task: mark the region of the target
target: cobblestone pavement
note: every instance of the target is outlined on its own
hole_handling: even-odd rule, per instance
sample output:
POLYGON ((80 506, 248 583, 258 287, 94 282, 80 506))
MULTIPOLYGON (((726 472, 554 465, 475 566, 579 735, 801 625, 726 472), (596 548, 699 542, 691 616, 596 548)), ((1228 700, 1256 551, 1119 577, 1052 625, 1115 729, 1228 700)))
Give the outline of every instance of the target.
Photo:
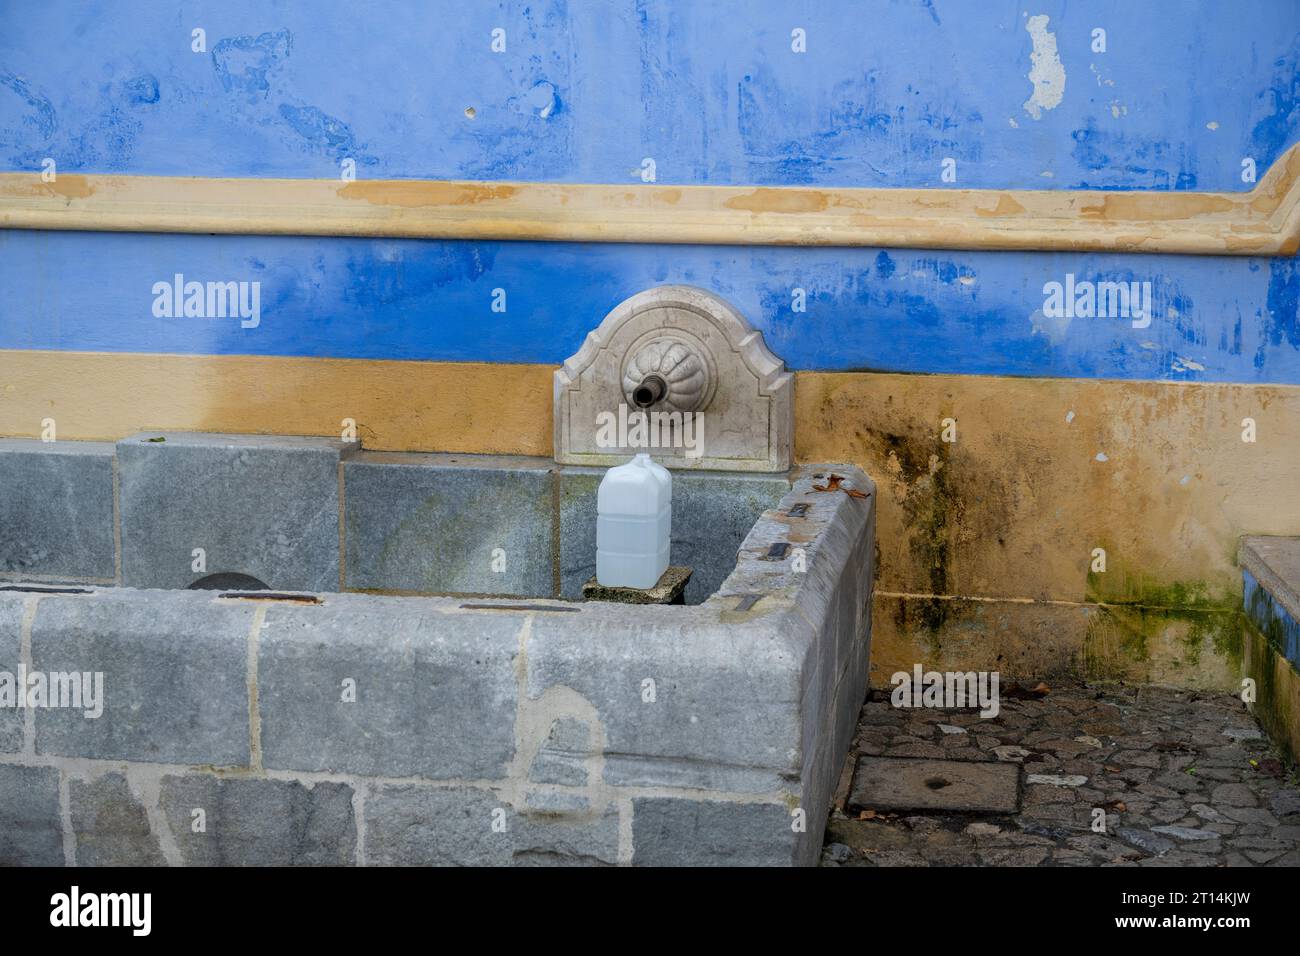
POLYGON ((857 735, 826 830, 822 865, 869 866, 986 865, 1045 866, 1213 866, 1300 865, 1300 789, 1239 699, 1225 694, 1165 689, 1055 685, 1040 699, 1010 699, 1004 686, 999 716, 984 720, 971 710, 895 709, 887 692, 875 691, 861 713, 857 735), (1021 811, 1007 815, 941 813, 921 815, 845 810, 852 767, 859 754, 1021 763, 1021 811), (1092 830, 1095 807, 1105 808, 1105 834, 1092 830))

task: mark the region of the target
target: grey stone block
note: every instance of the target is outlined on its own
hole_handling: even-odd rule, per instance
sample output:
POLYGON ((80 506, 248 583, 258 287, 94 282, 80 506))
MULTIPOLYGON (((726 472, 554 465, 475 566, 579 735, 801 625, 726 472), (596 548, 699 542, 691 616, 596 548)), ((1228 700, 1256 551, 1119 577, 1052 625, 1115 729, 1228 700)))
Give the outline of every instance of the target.
POLYGON ((509 830, 512 813, 507 803, 492 791, 469 788, 441 788, 408 786, 380 786, 368 795, 364 805, 366 825, 366 858, 369 865, 406 866, 499 866, 509 864, 513 854, 513 838, 509 830), (495 819, 504 823, 504 829, 494 829, 494 814, 497 810, 495 819))
POLYGON ((123 584, 134 587, 184 588, 213 573, 249 574, 274 589, 318 591, 339 589, 339 539, 338 462, 357 445, 321 438, 145 433, 118 442, 123 584), (205 549, 206 570, 194 572, 192 551, 205 549))
POLYGON ((56 769, 0 765, 0 866, 61 866, 65 864, 58 788, 60 775, 56 769))
POLYGON ((33 668, 39 672, 103 673, 103 714, 88 719, 82 709, 40 709, 36 714, 36 748, 39 753, 98 758, 225 766, 249 764, 247 641, 254 611, 247 602, 223 600, 203 591, 143 592, 109 589, 86 595, 49 595, 42 598, 32 628, 33 668))
MULTIPOLYGON (((15 697, 11 704, 16 704, 16 697, 20 689, 17 685, 18 669, 21 647, 21 625, 27 602, 26 598, 11 594, 0 593, 0 671, 9 675, 15 697)), ((12 705, 0 707, 0 752, 16 753, 22 749, 24 726, 24 711, 12 705)), ((0 681, 6 680, 0 675, 0 681)))
POLYGON ((1241 539, 1239 551, 1239 562, 1272 596, 1274 600, 1284 608, 1292 620, 1300 621, 1300 536, 1248 536, 1241 539))
POLYGON ((146 810, 131 791, 125 776, 119 773, 109 773, 93 780, 72 779, 69 784, 70 815, 76 842, 75 863, 84 866, 146 866, 165 865, 158 838, 152 833, 146 810))
POLYGON ((765 793, 798 786, 800 726, 800 674, 788 640, 775 622, 758 622, 749 627, 719 626, 716 616, 697 608, 639 607, 585 605, 581 615, 537 615, 528 644, 528 696, 535 700, 556 687, 579 694, 596 709, 605 739, 604 782, 622 786, 673 786, 765 793))
MULTIPOLYGON (((774 507, 791 486, 786 475, 686 472, 673 472, 672 565, 692 567, 694 572, 686 589, 686 603, 696 605, 715 592, 735 566, 737 551, 758 516, 766 509, 774 507)), ((560 475, 560 544, 561 596, 575 600, 582 599, 582 585, 595 574, 596 536, 596 494, 605 469, 565 468, 560 475)))
POLYGON ((377 865, 424 866, 545 865, 616 865, 618 861, 618 811, 612 806, 588 813, 555 814, 515 812, 501 796, 491 791, 472 788, 439 788, 406 785, 378 787, 365 801, 368 864, 377 865))
POLYGON ((353 806, 353 789, 345 784, 320 782, 310 786, 294 781, 259 779, 224 779, 208 775, 164 776, 161 788, 161 804, 170 830, 186 865, 293 866, 351 865, 355 863, 357 829, 353 806), (204 832, 195 832, 195 810, 203 810, 204 832))
POLYGON ((115 575, 115 558, 113 500, 113 445, 109 443, 0 439, 0 572, 47 575, 63 578, 112 580, 115 575))
POLYGON ((277 606, 269 609, 259 645, 259 695, 264 766, 272 768, 434 778, 496 779, 503 776, 514 753, 514 724, 517 694, 514 667, 523 620, 519 615, 459 610, 454 603, 429 599, 343 594, 329 597, 321 606, 277 606), (343 680, 355 681, 356 702, 343 701, 343 680))
POLYGON ((796 833, 793 828, 795 818, 786 806, 778 804, 755 804, 668 798, 644 798, 633 801, 633 864, 639 866, 755 866, 790 865, 795 862, 796 833))
POLYGON ((357 589, 553 597, 552 466, 543 459, 475 456, 363 453, 345 464, 346 556, 347 587, 357 589), (504 571, 493 570, 494 557, 504 557, 504 571))

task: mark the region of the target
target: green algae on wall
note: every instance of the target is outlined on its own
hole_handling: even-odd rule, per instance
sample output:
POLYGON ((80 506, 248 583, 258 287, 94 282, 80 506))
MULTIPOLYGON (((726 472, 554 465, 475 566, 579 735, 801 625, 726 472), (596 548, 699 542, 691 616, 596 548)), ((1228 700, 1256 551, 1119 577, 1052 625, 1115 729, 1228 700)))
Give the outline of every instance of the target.
POLYGON ((1243 661, 1241 614, 1235 610, 1208 610, 1144 605, 1101 605, 1088 624, 1081 654, 1082 676, 1089 680, 1151 683, 1230 691, 1238 690, 1243 661))
POLYGON ((1247 620, 1243 624, 1245 654, 1243 674, 1255 681, 1255 701, 1250 707, 1251 712, 1259 721, 1274 743, 1283 751, 1293 764, 1300 763, 1300 676, 1285 657, 1278 652, 1267 636, 1247 620))

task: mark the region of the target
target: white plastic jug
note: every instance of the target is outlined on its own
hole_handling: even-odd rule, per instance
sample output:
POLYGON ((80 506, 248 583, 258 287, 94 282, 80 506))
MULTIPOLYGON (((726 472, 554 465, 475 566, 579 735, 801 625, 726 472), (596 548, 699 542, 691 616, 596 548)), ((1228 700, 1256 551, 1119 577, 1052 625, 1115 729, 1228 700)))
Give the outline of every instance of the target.
POLYGON ((653 462, 647 454, 639 453, 629 463, 608 469, 599 487, 598 496, 596 577, 599 584, 606 587, 652 588, 668 567, 670 554, 672 478, 667 469, 653 462))

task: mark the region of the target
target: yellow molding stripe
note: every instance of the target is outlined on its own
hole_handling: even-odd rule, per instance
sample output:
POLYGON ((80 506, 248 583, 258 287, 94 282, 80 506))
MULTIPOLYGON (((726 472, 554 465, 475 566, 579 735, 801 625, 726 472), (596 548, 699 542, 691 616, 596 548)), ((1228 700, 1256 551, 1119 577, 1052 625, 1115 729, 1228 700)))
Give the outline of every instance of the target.
POLYGON ((550 457, 553 366, 536 365, 279 357, 0 350, 0 436, 39 438, 44 418, 54 419, 58 439, 112 441, 146 429, 294 435, 340 435, 346 417, 355 420, 363 447, 374 450, 517 454, 550 457))
POLYGON ((0 173, 0 227, 23 229, 613 242, 913 247, 956 249, 1108 251, 1200 254, 1293 255, 1300 246, 1300 147, 1298 143, 1276 162, 1252 191, 1239 193, 837 188, 564 184, 409 180, 359 180, 233 179, 59 174, 56 183, 43 183, 38 173, 0 173))

